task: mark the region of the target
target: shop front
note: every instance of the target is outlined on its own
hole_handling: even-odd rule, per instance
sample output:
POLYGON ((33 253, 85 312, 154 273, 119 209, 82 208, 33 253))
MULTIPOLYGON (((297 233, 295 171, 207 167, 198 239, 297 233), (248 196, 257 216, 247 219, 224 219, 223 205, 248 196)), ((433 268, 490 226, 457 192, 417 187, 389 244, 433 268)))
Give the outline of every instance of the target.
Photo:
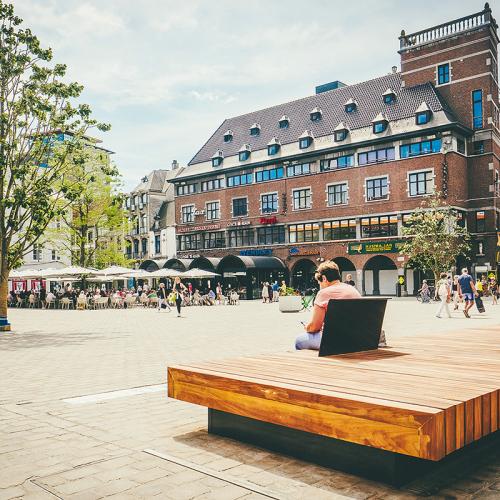
POLYGON ((261 291, 263 283, 267 282, 271 283, 275 281, 279 283, 283 280, 288 280, 288 271, 283 261, 280 259, 271 255, 272 250, 261 249, 257 250, 242 250, 239 255, 228 255, 221 259, 216 272, 220 274, 225 289, 235 289, 239 294, 241 299, 256 299, 261 297, 261 291))

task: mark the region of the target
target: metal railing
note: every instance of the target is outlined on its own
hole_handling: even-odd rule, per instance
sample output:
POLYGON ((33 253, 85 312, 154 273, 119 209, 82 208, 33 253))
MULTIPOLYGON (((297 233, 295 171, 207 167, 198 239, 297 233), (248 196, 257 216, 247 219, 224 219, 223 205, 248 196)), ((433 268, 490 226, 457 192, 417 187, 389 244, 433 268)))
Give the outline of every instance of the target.
POLYGON ((496 21, 491 17, 491 10, 487 2, 483 11, 473 14, 417 32, 407 35, 403 29, 399 38, 401 49, 412 47, 438 40, 440 39, 485 25, 491 24, 496 31, 497 25, 496 21))

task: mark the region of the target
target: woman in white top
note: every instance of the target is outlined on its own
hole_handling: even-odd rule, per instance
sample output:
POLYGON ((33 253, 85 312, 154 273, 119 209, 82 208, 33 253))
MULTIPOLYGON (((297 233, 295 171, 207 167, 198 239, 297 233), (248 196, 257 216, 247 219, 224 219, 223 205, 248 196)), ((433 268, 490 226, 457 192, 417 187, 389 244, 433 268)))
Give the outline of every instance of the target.
POLYGON ((264 282, 262 288, 262 298, 263 303, 264 303, 268 302, 269 298, 269 293, 268 286, 267 282, 264 282))

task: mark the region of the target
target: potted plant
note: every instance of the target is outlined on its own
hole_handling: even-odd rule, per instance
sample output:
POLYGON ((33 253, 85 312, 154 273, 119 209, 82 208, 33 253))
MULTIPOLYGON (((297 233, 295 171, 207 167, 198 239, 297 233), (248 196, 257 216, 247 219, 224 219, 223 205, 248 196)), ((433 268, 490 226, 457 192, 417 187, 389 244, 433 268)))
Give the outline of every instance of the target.
POLYGON ((279 310, 282 312, 299 312, 302 308, 302 298, 300 292, 290 287, 287 287, 284 293, 281 294, 279 298, 279 310))

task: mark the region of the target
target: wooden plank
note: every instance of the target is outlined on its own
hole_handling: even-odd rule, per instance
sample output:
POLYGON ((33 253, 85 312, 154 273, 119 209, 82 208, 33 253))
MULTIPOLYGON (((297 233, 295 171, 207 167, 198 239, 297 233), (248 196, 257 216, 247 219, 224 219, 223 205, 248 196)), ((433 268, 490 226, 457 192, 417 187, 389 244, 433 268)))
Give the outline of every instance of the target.
POLYGON ((491 431, 492 433, 498 430, 499 426, 498 417, 498 408, 499 404, 498 400, 500 391, 496 391, 491 393, 491 431))
POLYGON ((465 444, 471 444, 474 440, 474 400, 469 400, 465 402, 465 444))
POLYGON ((482 397, 478 397, 473 399, 474 415, 473 413, 474 426, 474 440, 477 440, 481 438, 483 434, 482 433, 482 397))
POLYGON ((461 403, 455 406, 455 411, 456 419, 455 428, 456 436, 455 440, 456 448, 458 449, 462 448, 465 444, 465 403, 461 403))
POLYGON ((490 394, 486 394, 482 396, 482 436, 485 436, 491 433, 491 399, 490 394))
POLYGON ((457 449, 456 438, 456 411, 455 407, 449 407, 445 412, 445 420, 444 425, 445 429, 445 444, 446 454, 449 454, 457 449))

